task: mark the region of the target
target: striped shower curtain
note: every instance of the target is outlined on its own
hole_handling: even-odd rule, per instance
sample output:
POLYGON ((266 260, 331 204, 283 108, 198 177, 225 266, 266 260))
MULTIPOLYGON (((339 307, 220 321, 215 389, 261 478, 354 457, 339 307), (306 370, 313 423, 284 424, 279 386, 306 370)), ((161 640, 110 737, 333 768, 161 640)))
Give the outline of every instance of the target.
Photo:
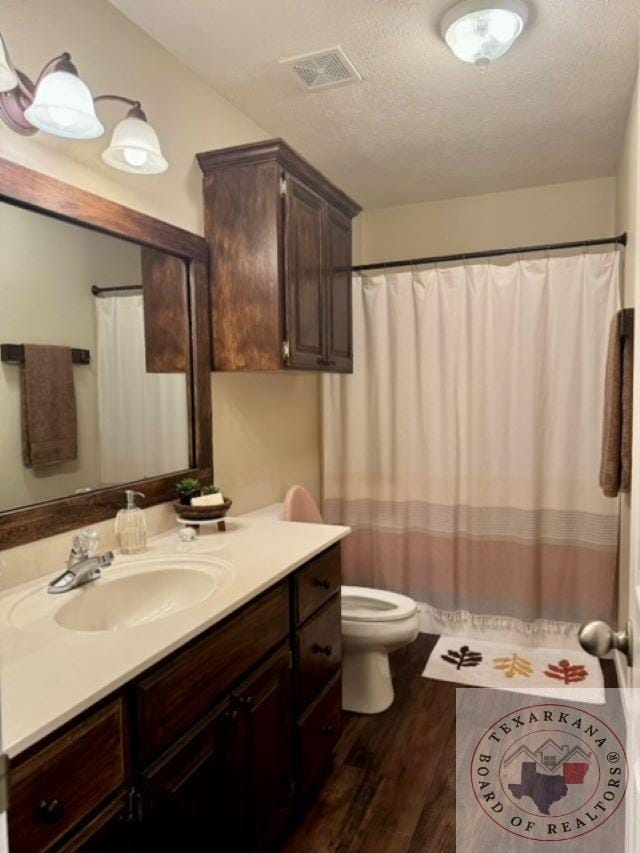
POLYGON ((406 592, 422 603, 433 630, 448 631, 454 622, 519 630, 571 630, 572 623, 615 616, 619 501, 603 497, 598 487, 605 363, 609 324, 619 305, 619 257, 617 251, 518 257, 354 278, 354 375, 323 378, 324 471, 324 513, 326 521, 351 525, 353 532, 344 545, 345 582, 406 592))

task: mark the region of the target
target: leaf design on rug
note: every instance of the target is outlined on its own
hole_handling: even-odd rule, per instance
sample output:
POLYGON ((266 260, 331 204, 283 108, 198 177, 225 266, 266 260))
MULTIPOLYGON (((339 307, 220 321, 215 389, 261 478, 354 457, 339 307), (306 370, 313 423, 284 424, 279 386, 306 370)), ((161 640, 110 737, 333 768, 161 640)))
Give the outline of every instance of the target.
POLYGON ((502 657, 494 659, 494 668, 503 671, 507 678, 513 678, 519 675, 528 678, 533 674, 534 669, 532 663, 526 659, 514 653, 511 657, 502 657))
POLYGON ((589 673, 585 666, 581 664, 571 665, 568 660, 563 659, 558 662, 558 665, 548 664, 548 669, 543 672, 547 677, 563 681, 567 685, 572 683, 584 681, 588 677, 589 673))
POLYGON ((460 647, 459 651, 449 649, 447 655, 440 655, 443 660, 455 666, 458 671, 463 667, 474 667, 479 665, 482 661, 482 653, 471 651, 467 644, 460 647))

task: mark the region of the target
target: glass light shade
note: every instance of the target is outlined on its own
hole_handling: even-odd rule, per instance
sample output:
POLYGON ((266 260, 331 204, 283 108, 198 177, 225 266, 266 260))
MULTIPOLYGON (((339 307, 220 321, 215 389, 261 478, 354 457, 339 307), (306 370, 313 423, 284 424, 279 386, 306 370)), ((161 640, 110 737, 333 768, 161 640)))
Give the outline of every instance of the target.
POLYGON ((504 55, 511 47, 523 30, 528 16, 527 6, 519 0, 494 0, 494 2, 482 2, 478 0, 469 0, 455 7, 443 17, 441 29, 443 37, 454 54, 464 62, 479 65, 486 65, 504 55))
POLYGON ((0 34, 0 93, 11 91, 18 85, 18 76, 11 66, 7 54, 5 44, 0 34))
POLYGON ((104 128, 96 115, 92 95, 85 83, 76 75, 67 71, 57 70, 45 75, 38 85, 33 103, 26 109, 25 116, 30 123, 42 131, 58 136, 68 138, 87 139, 99 137, 104 133, 104 128))
POLYGON ((114 168, 127 172, 139 174, 155 174, 163 172, 168 168, 168 164, 161 151, 157 134, 148 122, 136 117, 129 116, 119 122, 114 129, 110 145, 102 154, 103 161, 114 168))

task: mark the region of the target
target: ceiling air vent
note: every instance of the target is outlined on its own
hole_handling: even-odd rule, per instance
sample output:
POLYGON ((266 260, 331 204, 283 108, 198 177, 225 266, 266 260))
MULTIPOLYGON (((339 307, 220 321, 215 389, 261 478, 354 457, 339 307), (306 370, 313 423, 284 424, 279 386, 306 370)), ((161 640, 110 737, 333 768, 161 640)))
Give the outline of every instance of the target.
POLYGON ((299 81, 306 89, 315 90, 341 85, 351 82, 360 81, 362 77, 340 47, 333 48, 280 60, 281 64, 288 65, 294 73, 299 81))

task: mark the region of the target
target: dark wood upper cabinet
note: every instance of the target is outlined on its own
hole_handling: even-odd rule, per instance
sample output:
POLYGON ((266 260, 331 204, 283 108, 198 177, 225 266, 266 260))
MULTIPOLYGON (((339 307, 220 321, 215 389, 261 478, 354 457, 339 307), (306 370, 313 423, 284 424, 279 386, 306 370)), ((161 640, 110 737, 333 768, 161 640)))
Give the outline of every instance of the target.
POLYGON ((325 300, 326 317, 325 324, 327 338, 326 347, 328 359, 333 370, 351 372, 353 362, 352 347, 352 321, 351 278, 352 246, 351 221, 335 208, 330 205, 327 210, 326 245, 326 264, 327 268, 326 283, 327 292, 325 300))
POLYGON ((295 369, 348 372, 352 371, 351 323, 351 220, 362 209, 280 139, 197 154, 203 173, 205 230, 211 253, 211 284, 214 369, 227 371, 295 369))

